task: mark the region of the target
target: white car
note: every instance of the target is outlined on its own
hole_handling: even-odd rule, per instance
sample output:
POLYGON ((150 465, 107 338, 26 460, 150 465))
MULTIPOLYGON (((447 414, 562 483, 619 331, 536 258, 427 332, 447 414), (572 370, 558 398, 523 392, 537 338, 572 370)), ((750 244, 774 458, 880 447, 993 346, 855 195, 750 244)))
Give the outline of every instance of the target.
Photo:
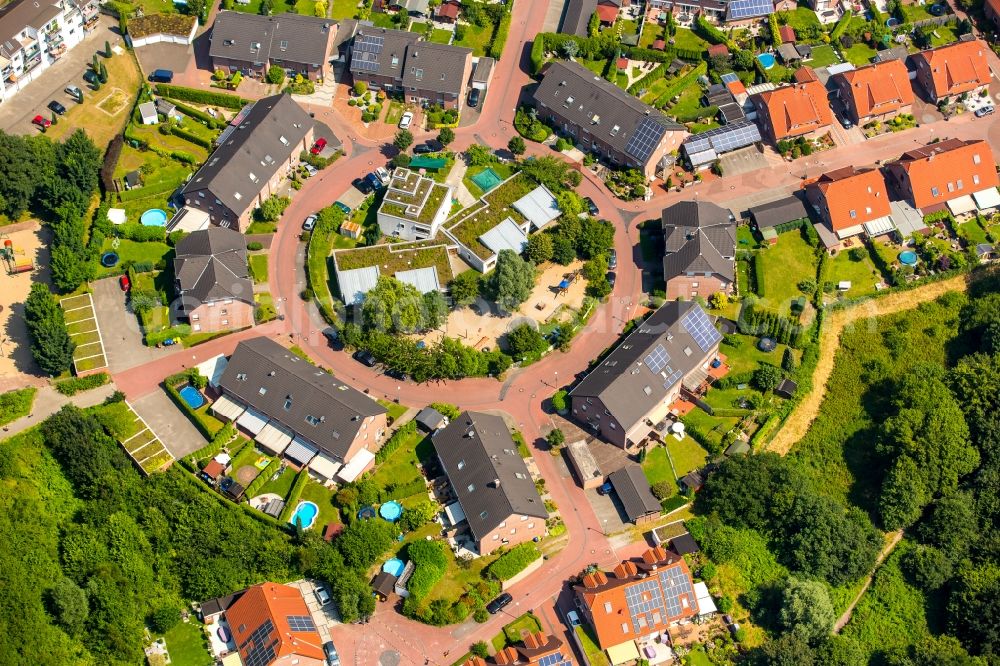
POLYGON ((390 180, 391 176, 388 170, 384 167, 378 167, 374 172, 383 185, 388 185, 390 180))
POLYGON ((317 600, 321 606, 325 606, 327 604, 331 601, 331 597, 328 591, 323 587, 315 587, 315 595, 317 600))
POLYGON ((401 129, 407 129, 411 125, 413 118, 413 112, 405 112, 402 116, 399 122, 398 127, 401 129))
POLYGON ((312 214, 307 217, 304 222, 302 228, 306 231, 311 231, 315 226, 317 218, 316 214, 312 214))
POLYGON ((318 173, 318 169, 310 164, 306 164, 305 169, 309 176, 314 176, 318 173))

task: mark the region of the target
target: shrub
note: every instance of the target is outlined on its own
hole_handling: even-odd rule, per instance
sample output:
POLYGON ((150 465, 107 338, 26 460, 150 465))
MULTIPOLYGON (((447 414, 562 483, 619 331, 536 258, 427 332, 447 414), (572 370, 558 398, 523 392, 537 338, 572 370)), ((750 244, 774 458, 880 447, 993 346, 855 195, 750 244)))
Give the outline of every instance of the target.
POLYGON ((652 493, 656 499, 661 500, 661 501, 669 497, 674 494, 672 484, 665 480, 654 483, 650 488, 652 493))
POLYGON ((448 560, 444 550, 444 545, 438 541, 417 541, 409 545, 407 552, 409 559, 413 562, 415 567, 407 586, 410 595, 418 600, 424 598, 443 577, 447 569, 448 560))
POLYGON ((258 251, 263 249, 263 244, 259 242, 255 241, 247 242, 247 249, 250 251, 258 251))
POLYGON ((436 410, 450 420, 454 420, 458 418, 461 412, 458 407, 450 403, 438 402, 430 403, 430 407, 436 410))
POLYGON ((501 581, 510 580, 539 558, 541 554, 534 543, 528 542, 518 545, 501 556, 486 568, 485 573, 494 578, 501 581))
POLYGON ((32 404, 37 390, 34 387, 22 389, 14 390, 0 394, 0 424, 6 424, 31 413, 32 404))
POLYGON ((67 396, 72 396, 80 392, 92 389, 106 384, 110 381, 110 377, 106 372, 102 372, 84 377, 76 377, 56 382, 55 387, 58 392, 67 396))
POLYGON ((406 423, 394 432, 390 438, 376 454, 376 464, 380 464, 390 457, 399 447, 403 441, 417 433, 417 426, 415 421, 411 420, 406 423))
POLYGON ((207 105, 239 110, 249 103, 249 100, 223 92, 208 91, 180 86, 164 84, 157 84, 156 91, 161 96, 173 99, 207 105))
POLYGON ((285 79, 285 73, 284 69, 275 65, 271 65, 266 72, 266 79, 269 84, 279 85, 283 83, 285 79))
POLYGON ((281 524, 286 524, 289 520, 293 511, 297 505, 309 476, 307 471, 304 469, 299 472, 294 481, 288 496, 286 499, 286 503, 278 519, 281 524))
POLYGON ((552 405, 555 410, 562 412, 567 409, 567 391, 563 390, 559 390, 551 397, 552 405))

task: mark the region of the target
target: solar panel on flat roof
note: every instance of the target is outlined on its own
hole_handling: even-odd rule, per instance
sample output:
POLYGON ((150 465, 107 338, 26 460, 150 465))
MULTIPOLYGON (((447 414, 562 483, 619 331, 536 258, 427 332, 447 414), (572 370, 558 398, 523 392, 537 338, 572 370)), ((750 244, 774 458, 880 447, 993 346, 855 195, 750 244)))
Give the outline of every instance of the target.
POLYGON ((644 117, 626 145, 625 152, 640 161, 645 161, 651 154, 666 132, 666 127, 649 117, 644 117))
POLYGON ((662 345, 658 344, 654 350, 648 355, 646 357, 644 361, 646 366, 654 373, 659 373, 670 359, 666 351, 662 345))
POLYGON ((739 78, 737 74, 733 72, 729 72, 721 75, 720 78, 722 82, 726 84, 734 82, 739 81, 739 78))
POLYGON ((703 352, 709 351, 715 343, 721 340, 722 336, 709 319, 703 310, 698 307, 694 307, 682 320, 682 324, 687 331, 694 339, 703 352))
POLYGON ((743 119, 690 137, 683 143, 684 149, 688 156, 710 150, 714 150, 718 153, 726 152, 751 145, 762 140, 758 126, 754 122, 743 119))

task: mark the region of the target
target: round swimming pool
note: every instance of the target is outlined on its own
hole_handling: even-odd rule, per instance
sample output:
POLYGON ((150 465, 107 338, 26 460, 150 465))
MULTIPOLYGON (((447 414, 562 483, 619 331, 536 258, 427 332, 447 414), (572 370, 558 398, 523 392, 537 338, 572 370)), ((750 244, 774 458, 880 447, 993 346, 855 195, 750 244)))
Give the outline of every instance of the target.
POLYGON ((298 524, 304 529, 308 529, 312 527, 318 515, 318 506, 314 503, 310 501, 300 501, 289 521, 293 525, 298 524))
POLYGON ((405 568, 404 562, 397 558, 393 558, 384 563, 382 571, 388 573, 398 578, 405 568))
POLYGON ((161 209, 149 209, 141 215, 140 220, 141 224, 147 226, 165 226, 167 221, 167 213, 161 209))
POLYGON ((758 54, 757 58, 766 71, 774 67, 776 63, 775 55, 768 53, 758 54))
POLYGON ((390 501, 381 505, 379 509, 379 515, 384 519, 391 522, 398 520, 402 512, 402 507, 397 501, 390 501))
POLYGON ((918 258, 915 252, 908 250, 902 252, 898 255, 899 261, 903 264, 909 266, 914 266, 917 262, 918 258))

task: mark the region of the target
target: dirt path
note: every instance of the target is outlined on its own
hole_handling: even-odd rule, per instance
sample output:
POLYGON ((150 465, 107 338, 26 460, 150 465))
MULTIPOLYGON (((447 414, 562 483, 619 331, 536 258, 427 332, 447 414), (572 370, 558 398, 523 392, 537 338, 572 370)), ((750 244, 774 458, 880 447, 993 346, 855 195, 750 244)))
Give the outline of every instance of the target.
POLYGON ((882 316, 914 308, 921 303, 933 300, 950 291, 965 291, 967 287, 967 276, 959 276, 947 280, 936 282, 914 290, 899 292, 880 298, 871 299, 850 308, 838 310, 826 319, 820 341, 819 361, 812 377, 813 389, 795 409, 766 449, 784 455, 804 436, 819 412, 833 368, 836 353, 843 330, 855 321, 882 316))
POLYGON ((887 535, 890 537, 879 554, 873 567, 872 571, 866 578, 862 587, 844 612, 838 619, 834 626, 833 633, 835 634, 839 633, 851 618, 854 609, 868 589, 876 572, 887 557, 893 551, 900 541, 903 535, 903 530, 898 530, 887 535))

